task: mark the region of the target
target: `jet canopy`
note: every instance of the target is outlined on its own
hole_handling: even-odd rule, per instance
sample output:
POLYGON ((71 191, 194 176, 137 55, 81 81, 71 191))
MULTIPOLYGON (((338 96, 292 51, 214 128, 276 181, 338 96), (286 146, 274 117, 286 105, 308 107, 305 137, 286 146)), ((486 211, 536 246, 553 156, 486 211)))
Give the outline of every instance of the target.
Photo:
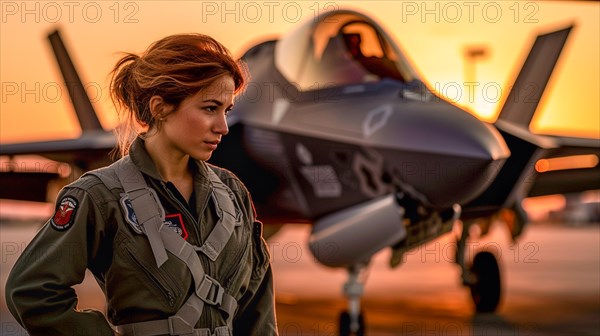
POLYGON ((405 82, 410 82, 416 77, 414 72, 394 42, 376 22, 361 14, 353 11, 345 10, 325 13, 313 19, 289 33, 277 42, 275 53, 275 62, 276 66, 286 79, 303 91, 346 85, 378 81, 384 78, 389 78, 405 82))

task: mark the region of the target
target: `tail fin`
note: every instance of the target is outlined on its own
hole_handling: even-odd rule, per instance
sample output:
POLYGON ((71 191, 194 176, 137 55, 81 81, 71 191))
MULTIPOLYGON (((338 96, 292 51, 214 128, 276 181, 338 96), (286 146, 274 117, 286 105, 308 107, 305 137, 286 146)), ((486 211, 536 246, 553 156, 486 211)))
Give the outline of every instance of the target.
POLYGON ((533 117, 547 84, 556 64, 573 25, 561 30, 538 36, 525 62, 512 87, 500 113, 498 119, 527 129, 533 117))
POLYGON ((48 35, 49 39, 66 85, 78 119, 83 132, 104 130, 91 103, 90 99, 86 92, 81 80, 68 53, 58 30, 57 30, 48 35))

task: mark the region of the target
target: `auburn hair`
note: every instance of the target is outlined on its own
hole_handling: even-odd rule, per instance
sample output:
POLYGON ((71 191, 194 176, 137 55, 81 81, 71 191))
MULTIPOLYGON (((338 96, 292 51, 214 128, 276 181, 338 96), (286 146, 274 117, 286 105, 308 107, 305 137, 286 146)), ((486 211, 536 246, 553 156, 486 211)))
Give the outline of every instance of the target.
POLYGON ((227 48, 208 35, 193 34, 178 34, 165 37, 151 44, 147 50, 140 55, 126 53, 116 64, 111 73, 110 94, 118 113, 120 124, 117 131, 120 156, 126 155, 132 142, 139 132, 140 126, 148 130, 160 127, 160 119, 166 115, 153 116, 150 110, 150 98, 156 95, 160 96, 164 102, 172 106, 174 112, 184 99, 211 85, 214 81, 226 75, 231 76, 235 83, 235 95, 242 90, 246 81, 247 73, 245 66, 241 61, 235 61, 227 48))

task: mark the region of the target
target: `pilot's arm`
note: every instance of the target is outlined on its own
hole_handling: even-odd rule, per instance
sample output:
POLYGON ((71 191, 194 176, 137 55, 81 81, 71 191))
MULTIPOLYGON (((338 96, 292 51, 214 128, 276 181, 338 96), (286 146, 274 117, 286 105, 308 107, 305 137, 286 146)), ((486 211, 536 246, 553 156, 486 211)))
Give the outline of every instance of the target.
POLYGON ((72 286, 82 282, 88 265, 97 255, 101 245, 101 239, 105 234, 105 224, 97 204, 103 204, 92 198, 94 197, 81 187, 67 187, 63 189, 57 199, 56 211, 52 218, 45 224, 18 259, 8 278, 6 286, 6 297, 8 308, 22 326, 32 335, 115 335, 101 312, 92 310, 78 310, 76 294, 72 286))

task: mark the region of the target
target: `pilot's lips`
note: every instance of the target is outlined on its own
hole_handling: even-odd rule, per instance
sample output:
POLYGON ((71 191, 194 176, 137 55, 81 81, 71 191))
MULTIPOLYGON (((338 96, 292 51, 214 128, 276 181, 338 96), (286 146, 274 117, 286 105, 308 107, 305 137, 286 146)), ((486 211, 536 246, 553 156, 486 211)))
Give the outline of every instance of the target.
POLYGON ((204 142, 211 150, 215 150, 220 142, 221 141, 216 140, 214 141, 204 141, 204 142))

